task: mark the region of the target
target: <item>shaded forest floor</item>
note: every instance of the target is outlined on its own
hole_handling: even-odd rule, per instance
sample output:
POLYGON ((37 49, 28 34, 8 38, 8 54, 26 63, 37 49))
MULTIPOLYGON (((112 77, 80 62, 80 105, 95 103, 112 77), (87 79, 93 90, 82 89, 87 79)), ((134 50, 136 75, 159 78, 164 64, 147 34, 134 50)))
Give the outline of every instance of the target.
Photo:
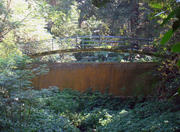
POLYGON ((15 120, 10 118, 5 121, 1 126, 1 132, 15 131, 20 132, 20 131, 27 132, 178 132, 180 129, 180 113, 179 109, 180 107, 171 100, 165 101, 158 101, 157 99, 133 98, 125 99, 114 97, 110 95, 106 94, 101 94, 98 92, 93 92, 89 91, 82 93, 68 89, 60 91, 56 88, 49 89, 45 89, 38 91, 33 90, 24 92, 20 97, 27 100, 25 101, 29 102, 26 108, 30 108, 23 111, 24 116, 23 116, 22 120, 15 120))

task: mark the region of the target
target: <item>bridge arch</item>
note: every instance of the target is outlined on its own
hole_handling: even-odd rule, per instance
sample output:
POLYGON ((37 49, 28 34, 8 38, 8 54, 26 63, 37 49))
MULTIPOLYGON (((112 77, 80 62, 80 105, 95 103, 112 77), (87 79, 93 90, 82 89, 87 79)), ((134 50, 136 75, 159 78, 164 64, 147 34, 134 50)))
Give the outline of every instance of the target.
POLYGON ((161 55, 159 55, 152 50, 155 50, 153 43, 153 39, 145 38, 136 38, 121 36, 71 36, 73 37, 59 38, 33 42, 26 44, 29 47, 25 48, 25 54, 26 54, 33 58, 43 56, 61 53, 68 53, 87 52, 98 52, 102 51, 113 52, 124 53, 126 52, 136 54, 140 54, 158 57, 165 57, 161 55), (36 52, 31 52, 31 46, 29 46, 33 43, 35 44, 44 43, 44 47, 47 47, 47 49, 36 52))

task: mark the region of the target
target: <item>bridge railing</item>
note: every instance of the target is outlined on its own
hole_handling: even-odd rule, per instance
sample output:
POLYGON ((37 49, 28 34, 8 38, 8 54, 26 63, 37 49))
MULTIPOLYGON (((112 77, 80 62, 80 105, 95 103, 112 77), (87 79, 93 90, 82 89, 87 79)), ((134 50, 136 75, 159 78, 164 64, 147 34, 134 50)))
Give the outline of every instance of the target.
POLYGON ((28 54, 32 54, 34 53, 50 51, 64 49, 73 49, 78 48, 76 49, 85 48, 99 48, 97 47, 106 48, 122 47, 127 48, 133 48, 140 49, 144 47, 152 45, 153 41, 153 39, 137 38, 128 37, 120 36, 71 36, 73 37, 60 38, 44 40, 40 41, 36 41, 27 43, 22 43, 21 42, 20 47, 24 53, 28 54))
MULTIPOLYGON (((61 49, 68 48, 68 47, 75 48, 80 48, 97 47, 102 47, 106 48, 107 46, 118 47, 128 46, 128 45, 132 47, 132 49, 135 45, 137 47, 138 44, 139 48, 146 45, 151 45, 153 41, 153 39, 134 38, 119 36, 79 36, 75 36, 73 37, 63 38, 59 39, 59 45, 61 49)), ((56 49, 51 49, 54 50, 56 49)))

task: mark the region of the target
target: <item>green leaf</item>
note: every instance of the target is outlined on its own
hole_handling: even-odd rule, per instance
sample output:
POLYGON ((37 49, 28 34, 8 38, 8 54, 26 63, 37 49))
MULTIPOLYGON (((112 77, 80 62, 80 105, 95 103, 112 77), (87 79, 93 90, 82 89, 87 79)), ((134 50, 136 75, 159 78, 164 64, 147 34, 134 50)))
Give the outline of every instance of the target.
POLYGON ((180 88, 178 88, 178 93, 180 96, 180 88))
POLYGON ((180 68, 180 61, 179 59, 177 64, 180 68))
POLYGON ((180 42, 179 42, 175 44, 174 44, 171 49, 171 51, 176 53, 180 53, 180 42))
POLYGON ((180 7, 178 7, 172 11, 168 16, 166 19, 164 19, 162 24, 160 25, 162 26, 168 22, 169 20, 175 16, 179 18, 180 16, 180 7))
POLYGON ((164 6, 160 3, 152 3, 149 5, 153 8, 158 9, 162 9, 163 7, 164 6))
POLYGON ((173 33, 173 30, 171 28, 169 31, 164 34, 163 38, 162 38, 160 43, 163 45, 169 41, 173 33))
POLYGON ((177 7, 176 12, 175 15, 176 13, 176 17, 180 19, 180 5, 179 7, 177 7))
POLYGON ((160 25, 162 26, 168 22, 171 18, 175 16, 175 10, 173 10, 168 16, 166 19, 164 19, 162 24, 160 25))
POLYGON ((97 7, 99 8, 104 6, 106 4, 110 2, 110 0, 100 0, 102 1, 96 0, 92 0, 92 4, 97 7))

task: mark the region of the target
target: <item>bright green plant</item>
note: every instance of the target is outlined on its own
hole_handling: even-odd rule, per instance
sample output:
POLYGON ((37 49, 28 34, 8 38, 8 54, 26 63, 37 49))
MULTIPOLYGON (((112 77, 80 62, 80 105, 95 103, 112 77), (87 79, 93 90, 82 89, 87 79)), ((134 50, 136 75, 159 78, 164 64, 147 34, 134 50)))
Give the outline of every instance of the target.
MULTIPOLYGON (((171 38, 174 33, 175 35, 175 33, 180 27, 180 6, 179 6, 173 10, 164 21, 163 20, 162 26, 169 22, 170 21, 172 20, 170 19, 175 19, 175 21, 173 21, 172 27, 165 33, 161 41, 162 46, 163 45, 167 43, 171 38)), ((180 42, 177 42, 171 46, 171 51, 174 53, 180 53, 180 42)), ((178 64, 180 67, 179 63, 178 61, 178 64)))

